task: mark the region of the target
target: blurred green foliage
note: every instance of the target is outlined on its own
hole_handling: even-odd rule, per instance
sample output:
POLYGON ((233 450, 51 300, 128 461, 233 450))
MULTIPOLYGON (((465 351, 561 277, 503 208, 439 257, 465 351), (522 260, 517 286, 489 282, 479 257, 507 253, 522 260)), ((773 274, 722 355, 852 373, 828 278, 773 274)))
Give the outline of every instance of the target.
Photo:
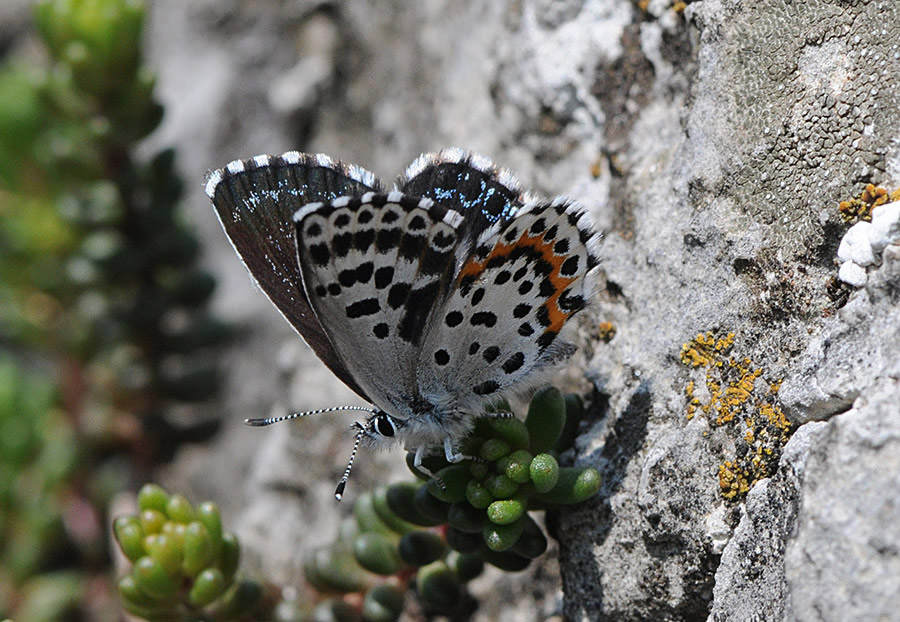
POLYGON ((144 485, 138 495, 139 514, 116 517, 114 524, 114 534, 122 552, 132 563, 131 571, 118 580, 118 590, 125 608, 132 615, 154 621, 172 620, 179 621, 205 620, 210 622, 238 620, 253 612, 262 599, 262 588, 258 583, 238 577, 239 545, 235 536, 223 528, 218 508, 211 501, 194 506, 182 495, 171 495, 155 484, 144 485))
POLYGON ((164 110, 153 98, 154 78, 140 53, 145 4, 134 0, 40 0, 33 5, 35 32, 44 47, 44 57, 12 58, 0 66, 0 449, 0 615, 34 621, 70 619, 98 606, 83 599, 91 575, 105 576, 109 555, 106 549, 103 510, 113 493, 143 479, 155 464, 168 458, 182 442, 207 438, 218 426, 211 417, 173 424, 172 407, 204 401, 215 393, 218 375, 207 354, 227 337, 227 327, 206 309, 215 284, 211 276, 196 266, 200 246, 178 213, 183 184, 176 171, 174 151, 165 150, 140 162, 134 155, 139 142, 158 126, 164 110))

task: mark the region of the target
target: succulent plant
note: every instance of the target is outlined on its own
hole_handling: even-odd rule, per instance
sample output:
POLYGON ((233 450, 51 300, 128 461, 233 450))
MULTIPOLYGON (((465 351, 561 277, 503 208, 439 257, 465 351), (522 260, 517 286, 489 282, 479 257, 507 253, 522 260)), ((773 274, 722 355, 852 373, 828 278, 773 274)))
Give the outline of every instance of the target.
MULTIPOLYGON (((593 496, 600 488, 599 472, 589 467, 561 467, 553 453, 571 444, 574 428, 584 409, 576 395, 563 396, 556 388, 546 388, 533 395, 525 422, 512 417, 486 416, 478 420, 473 433, 462 442, 462 452, 472 457, 451 465, 441 456, 430 456, 424 463, 438 477, 432 478, 414 467, 412 452, 407 457, 407 464, 420 481, 383 486, 361 495, 355 502, 353 515, 343 526, 336 542, 310 552, 304 567, 307 580, 321 593, 338 595, 319 605, 307 620, 386 622, 398 619, 403 610, 406 590, 413 589, 426 613, 454 614, 473 600, 465 592, 465 584, 480 574, 486 562, 506 571, 521 571, 548 548, 546 536, 527 511, 552 505, 577 503, 593 496), (363 609, 349 607, 341 595, 362 593, 363 609)), ((509 404, 497 404, 497 412, 509 412, 509 404)))
POLYGON ((239 545, 235 536, 223 528, 218 508, 211 501, 194 506, 182 495, 171 495, 157 485, 145 484, 138 494, 139 514, 116 517, 113 526, 113 532, 122 552, 132 563, 131 571, 117 581, 124 608, 131 614, 151 621, 172 620, 236 620, 250 612, 259 602, 262 592, 260 584, 236 577, 239 559, 239 545))

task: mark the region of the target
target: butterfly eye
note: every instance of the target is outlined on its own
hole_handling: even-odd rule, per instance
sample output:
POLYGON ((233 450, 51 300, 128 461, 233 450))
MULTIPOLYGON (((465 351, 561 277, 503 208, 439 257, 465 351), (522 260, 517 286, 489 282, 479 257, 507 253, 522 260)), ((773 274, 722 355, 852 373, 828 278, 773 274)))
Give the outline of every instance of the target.
POLYGON ((385 413, 379 413, 376 417, 374 423, 374 428, 375 432, 384 437, 393 437, 396 430, 393 422, 390 416, 385 413))

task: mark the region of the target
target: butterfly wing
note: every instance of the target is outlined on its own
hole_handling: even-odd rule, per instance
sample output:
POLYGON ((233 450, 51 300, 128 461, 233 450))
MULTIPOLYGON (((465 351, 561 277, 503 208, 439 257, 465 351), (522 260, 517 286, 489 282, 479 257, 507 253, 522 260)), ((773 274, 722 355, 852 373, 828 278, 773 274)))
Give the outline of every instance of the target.
POLYGON ((430 200, 394 192, 386 195, 369 193, 360 197, 344 197, 329 203, 305 206, 295 214, 298 254, 305 287, 311 306, 321 318, 341 363, 354 377, 376 405, 402 418, 416 415, 432 407, 422 401, 416 389, 414 365, 424 336, 432 320, 433 309, 445 298, 455 272, 455 250, 459 241, 457 230, 462 218, 457 212, 443 208, 430 200))
POLYGON ((592 292, 599 239, 589 216, 580 205, 560 199, 551 202, 536 202, 523 206, 512 219, 498 222, 480 235, 455 277, 455 286, 435 317, 420 353, 417 366, 417 383, 427 400, 437 403, 455 403, 462 409, 475 410, 496 399, 504 392, 523 388, 537 378, 536 374, 571 355, 575 347, 556 338, 571 316, 583 309, 592 292))
POLYGON ((460 230, 460 236, 471 241, 486 229, 498 222, 504 222, 514 217, 518 210, 531 199, 519 186, 513 174, 495 165, 485 157, 455 148, 448 148, 437 153, 423 154, 412 163, 398 182, 401 191, 408 195, 430 198, 446 208, 460 212, 465 218, 460 230))
POLYGON ((281 313, 332 372, 360 396, 369 399, 349 370, 342 363, 321 324, 313 312, 303 288, 301 270, 297 260, 295 232, 292 216, 300 207, 311 202, 328 201, 338 196, 358 194, 383 188, 380 181, 370 172, 355 166, 346 166, 326 156, 289 152, 279 156, 263 156, 241 161, 235 161, 209 175, 206 189, 225 232, 253 278, 281 313))

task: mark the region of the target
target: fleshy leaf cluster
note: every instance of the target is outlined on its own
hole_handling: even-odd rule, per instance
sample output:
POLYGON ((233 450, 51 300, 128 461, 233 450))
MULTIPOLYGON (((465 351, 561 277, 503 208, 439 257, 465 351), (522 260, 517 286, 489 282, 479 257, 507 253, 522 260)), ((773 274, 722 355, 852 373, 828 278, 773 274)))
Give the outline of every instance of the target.
POLYGON ((218 621, 239 619, 254 608, 263 593, 258 583, 236 577, 239 559, 239 545, 235 536, 223 528, 218 508, 211 501, 194 506, 182 495, 171 495, 157 485, 147 483, 138 494, 139 515, 118 516, 114 522, 114 535, 123 553, 133 564, 130 572, 118 580, 118 589, 125 609, 131 614, 150 621, 199 619, 218 621))

